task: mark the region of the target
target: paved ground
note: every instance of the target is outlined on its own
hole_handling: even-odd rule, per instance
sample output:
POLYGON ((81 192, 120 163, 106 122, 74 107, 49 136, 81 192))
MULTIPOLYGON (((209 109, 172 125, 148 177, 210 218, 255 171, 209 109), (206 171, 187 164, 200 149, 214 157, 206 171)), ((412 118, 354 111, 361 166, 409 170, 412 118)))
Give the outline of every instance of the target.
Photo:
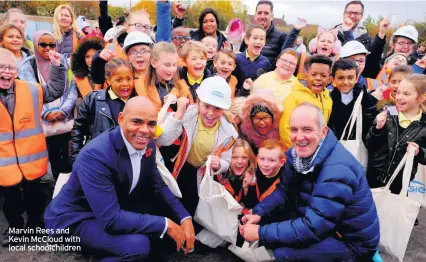
MULTIPOLYGON (((59 261, 74 262, 88 262, 97 261, 92 257, 88 256, 84 256, 80 253, 64 252, 13 252, 0 246, 0 262, 28 262, 32 261, 43 262, 55 262, 59 261)), ((176 253, 164 256, 164 261, 173 262, 236 262, 240 261, 226 249, 223 248, 218 250, 197 250, 193 253, 185 256, 181 253, 176 253)), ((426 238, 426 211, 422 210, 419 216, 420 225, 414 228, 408 246, 404 262, 415 262, 426 261, 426 246, 425 242, 426 238)), ((7 225, 2 212, 0 212, 0 232, 3 232, 7 225)), ((387 262, 392 262, 397 260, 384 256, 383 259, 387 262)), ((0 198, 0 206, 2 206, 2 201, 0 198)))

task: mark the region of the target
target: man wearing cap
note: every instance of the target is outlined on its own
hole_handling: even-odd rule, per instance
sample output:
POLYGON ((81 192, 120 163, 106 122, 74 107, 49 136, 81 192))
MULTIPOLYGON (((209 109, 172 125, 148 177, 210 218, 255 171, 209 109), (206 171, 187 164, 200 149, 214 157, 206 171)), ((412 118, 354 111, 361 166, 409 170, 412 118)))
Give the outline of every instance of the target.
POLYGON ((204 175, 202 167, 210 155, 211 159, 211 167, 213 171, 213 175, 221 174, 229 169, 232 152, 233 141, 237 138, 238 134, 231 123, 224 117, 224 111, 229 109, 231 105, 231 89, 226 80, 219 76, 214 76, 204 80, 196 90, 198 98, 197 104, 188 105, 189 101, 184 97, 177 99, 177 111, 169 115, 161 126, 163 131, 157 142, 158 145, 166 146, 170 145, 183 134, 182 143, 179 152, 176 158, 174 169, 172 174, 177 180, 178 184, 183 196, 181 200, 183 204, 190 214, 194 216, 198 201, 197 178, 197 171, 204 175))

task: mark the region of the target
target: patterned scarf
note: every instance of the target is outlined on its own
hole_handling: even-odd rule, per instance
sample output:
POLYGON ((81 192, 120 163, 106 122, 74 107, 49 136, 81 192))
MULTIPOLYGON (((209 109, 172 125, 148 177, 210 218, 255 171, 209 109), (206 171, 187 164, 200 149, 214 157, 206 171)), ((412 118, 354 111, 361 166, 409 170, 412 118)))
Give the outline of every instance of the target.
POLYGON ((293 165, 297 172, 305 174, 310 171, 312 163, 318 153, 320 148, 323 143, 324 140, 322 139, 319 144, 315 152, 311 156, 306 158, 302 158, 298 156, 297 155, 295 150, 293 146, 291 153, 292 153, 292 155, 294 164, 293 165))

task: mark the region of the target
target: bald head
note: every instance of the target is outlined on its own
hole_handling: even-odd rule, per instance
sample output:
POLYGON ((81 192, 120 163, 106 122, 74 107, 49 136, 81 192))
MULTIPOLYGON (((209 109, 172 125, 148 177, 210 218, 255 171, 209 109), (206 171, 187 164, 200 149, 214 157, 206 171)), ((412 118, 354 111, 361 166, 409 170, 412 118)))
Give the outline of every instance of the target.
POLYGON ((157 122, 158 112, 156 106, 146 97, 142 96, 138 96, 129 99, 126 104, 123 110, 119 115, 118 119, 120 126, 127 141, 137 150, 141 150, 145 149, 148 144, 155 134, 157 126, 157 122))

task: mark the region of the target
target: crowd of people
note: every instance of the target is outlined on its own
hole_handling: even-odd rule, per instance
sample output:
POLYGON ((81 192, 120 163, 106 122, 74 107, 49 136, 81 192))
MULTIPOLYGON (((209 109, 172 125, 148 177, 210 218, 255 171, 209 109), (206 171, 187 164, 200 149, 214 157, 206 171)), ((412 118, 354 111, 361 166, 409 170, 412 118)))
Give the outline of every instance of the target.
MULTIPOLYGON (((413 25, 400 26, 388 40, 385 34, 391 29, 389 18, 383 18, 377 36, 371 37, 361 23, 365 7, 361 1, 348 1, 343 12, 343 23, 330 30, 319 26, 317 36, 305 46, 299 33, 307 26, 302 18, 287 35, 274 26, 274 4, 267 0, 257 2, 253 25, 247 25, 238 51, 219 30, 219 17, 215 9, 207 8, 199 15, 199 28, 193 32, 184 26, 185 8, 165 0, 156 2, 156 26, 152 26, 148 12, 140 11, 127 13, 113 23, 108 13, 108 1, 99 1, 100 14, 98 22, 91 26, 82 14, 77 18, 69 4, 58 5, 53 14, 53 32, 42 30, 36 32, 30 40, 25 38, 26 17, 22 10, 13 7, 1 16, 0 39, 0 194, 4 197, 3 212, 9 225, 3 235, 2 246, 13 245, 8 237, 18 235, 9 229, 36 228, 67 229, 80 238, 82 246, 103 261, 156 261, 159 247, 175 241, 176 249, 190 254, 200 245, 195 236, 204 228, 193 219, 199 202, 199 184, 208 160, 215 180, 224 186, 244 209, 238 232, 247 242, 255 241, 272 250, 277 261, 371 261, 378 259, 379 221, 370 188, 384 187, 410 146, 415 152, 411 181, 417 172, 418 163, 426 166, 426 43, 419 43, 419 34, 413 25), (368 164, 361 163, 339 141, 357 139, 356 128, 346 131, 359 99, 362 110, 361 140, 368 152, 368 164), (182 197, 177 198, 162 179, 157 167, 159 154, 179 187, 182 197), (52 200, 53 186, 62 174, 69 174, 69 180, 52 200), (173 6, 177 17, 170 15, 173 6), (28 218, 24 224, 23 212, 28 218)), ((399 195, 402 184, 402 170, 392 184, 391 191, 399 195)))

